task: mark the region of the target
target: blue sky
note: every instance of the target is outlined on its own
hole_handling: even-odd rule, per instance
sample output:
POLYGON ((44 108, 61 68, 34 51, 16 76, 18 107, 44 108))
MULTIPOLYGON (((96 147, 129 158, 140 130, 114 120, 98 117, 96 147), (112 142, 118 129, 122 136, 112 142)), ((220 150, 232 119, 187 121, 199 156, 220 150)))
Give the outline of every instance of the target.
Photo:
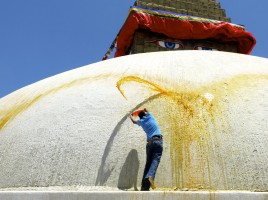
MULTIPOLYGON (((82 66, 100 61, 124 22, 127 16, 129 7, 134 4, 134 0, 120 0, 108 1, 86 0, 0 0, 0 98, 16 90, 40 80, 82 66)), ((268 4, 267 0, 250 1, 246 0, 219 0, 222 7, 227 11, 227 16, 231 18, 233 23, 245 25, 247 31, 251 32, 257 39, 257 43, 251 55, 268 58, 268 29, 267 25, 268 14, 267 10, 268 4)))

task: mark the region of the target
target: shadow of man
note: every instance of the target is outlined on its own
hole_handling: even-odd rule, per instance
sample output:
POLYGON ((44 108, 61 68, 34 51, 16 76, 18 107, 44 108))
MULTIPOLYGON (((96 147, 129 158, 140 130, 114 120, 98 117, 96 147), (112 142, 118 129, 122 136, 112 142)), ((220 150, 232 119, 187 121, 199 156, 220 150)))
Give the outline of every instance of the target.
POLYGON ((129 189, 133 187, 134 187, 134 190, 138 191, 137 184, 137 180, 139 167, 139 163, 138 154, 137 150, 133 149, 129 152, 129 153, 127 157, 119 175, 118 186, 119 189, 129 189))

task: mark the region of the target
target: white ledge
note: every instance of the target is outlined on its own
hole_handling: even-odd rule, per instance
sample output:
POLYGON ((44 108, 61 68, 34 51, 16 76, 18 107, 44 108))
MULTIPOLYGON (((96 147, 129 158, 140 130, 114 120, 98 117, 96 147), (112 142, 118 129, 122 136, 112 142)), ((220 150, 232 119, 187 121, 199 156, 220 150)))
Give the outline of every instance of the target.
POLYGON ((38 200, 74 200, 72 199, 86 200, 90 199, 91 200, 107 200, 105 199, 114 200, 151 200, 172 200, 176 199, 183 200, 242 200, 268 200, 268 192, 260 192, 238 191, 150 191, 146 192, 136 191, 30 191, 24 190, 26 191, 0 191, 0 200, 27 200, 31 199, 38 200))

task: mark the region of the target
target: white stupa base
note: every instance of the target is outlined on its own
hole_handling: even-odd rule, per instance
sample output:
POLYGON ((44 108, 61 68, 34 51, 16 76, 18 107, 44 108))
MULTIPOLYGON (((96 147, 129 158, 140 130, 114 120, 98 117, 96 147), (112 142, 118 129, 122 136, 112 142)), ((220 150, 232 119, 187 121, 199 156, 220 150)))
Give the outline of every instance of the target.
POLYGON ((136 191, 124 191, 111 188, 98 188, 93 187, 85 188, 74 188, 74 190, 66 189, 57 187, 47 188, 22 188, 18 190, 14 190, 8 189, 0 191, 0 200, 27 200, 31 199, 38 200, 89 200, 87 199, 94 200, 134 200, 172 200, 176 199, 185 200, 251 200, 268 200, 268 192, 260 192, 238 191, 150 191, 146 192, 136 191))

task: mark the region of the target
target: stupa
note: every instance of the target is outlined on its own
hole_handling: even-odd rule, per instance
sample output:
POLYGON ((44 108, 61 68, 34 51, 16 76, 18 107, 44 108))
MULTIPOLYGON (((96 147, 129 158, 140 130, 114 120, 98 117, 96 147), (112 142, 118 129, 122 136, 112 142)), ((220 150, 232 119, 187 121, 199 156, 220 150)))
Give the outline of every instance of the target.
POLYGON ((231 199, 260 200, 267 199, 268 177, 267 150, 268 118, 268 59, 248 55, 256 43, 255 38, 240 25, 232 24, 219 3, 214 0, 165 0, 136 1, 118 35, 104 58, 108 57, 113 47, 116 46, 115 58, 92 64, 45 79, 14 92, 0 99, 0 199, 161 199, 207 199, 224 200, 231 199), (156 177, 157 190, 148 192, 139 191, 145 160, 145 135, 140 128, 133 125, 128 117, 133 110, 147 107, 156 116, 164 138, 164 152, 156 177))

